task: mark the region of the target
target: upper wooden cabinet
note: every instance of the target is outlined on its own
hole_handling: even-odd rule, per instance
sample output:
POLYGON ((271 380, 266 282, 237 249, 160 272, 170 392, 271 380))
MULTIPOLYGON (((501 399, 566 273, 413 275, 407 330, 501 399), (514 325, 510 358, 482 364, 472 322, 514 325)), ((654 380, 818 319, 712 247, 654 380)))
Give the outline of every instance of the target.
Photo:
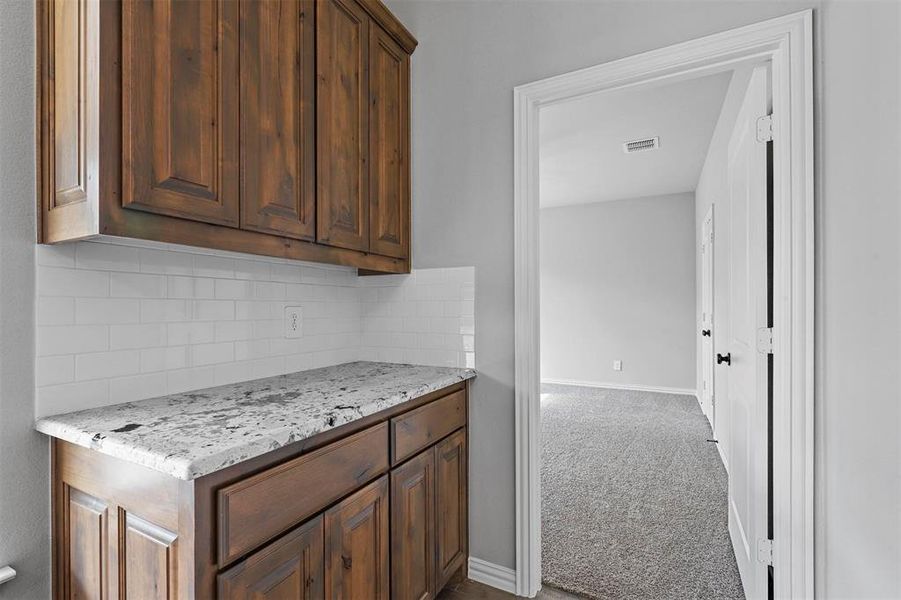
POLYGON ((185 2, 177 0, 130 0, 122 3, 122 58, 123 206, 178 217, 232 226, 238 225, 238 103, 239 79, 236 34, 238 27, 238 4, 228 0, 185 2))
POLYGON ((409 60, 417 42, 379 0, 109 0, 38 0, 39 137, 40 242, 51 243, 111 235, 353 266, 375 272, 409 272, 410 264, 409 60))
POLYGON ((318 84, 317 102, 318 168, 318 216, 317 237, 320 242, 338 247, 369 251, 369 191, 368 168, 369 111, 368 106, 368 66, 370 23, 365 10, 353 0, 323 0, 318 4, 317 26, 317 62, 318 84))
POLYGON ((314 4, 312 0, 244 0, 240 3, 241 119, 240 139, 241 191, 241 228, 311 240, 315 238, 315 87, 314 4))
POLYGON ((410 120, 409 99, 409 55, 385 32, 379 28, 373 28, 370 38, 370 213, 369 223, 370 249, 374 253, 401 258, 409 255, 410 184, 409 173, 409 124, 410 120))

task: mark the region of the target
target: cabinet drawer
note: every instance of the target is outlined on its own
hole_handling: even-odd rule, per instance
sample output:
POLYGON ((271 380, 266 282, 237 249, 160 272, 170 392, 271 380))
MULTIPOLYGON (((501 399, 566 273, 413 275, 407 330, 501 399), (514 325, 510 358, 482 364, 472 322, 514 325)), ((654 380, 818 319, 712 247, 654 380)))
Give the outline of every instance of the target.
POLYGON ((388 430, 386 422, 223 488, 218 493, 218 560, 220 568, 270 539, 323 509, 328 505, 353 491, 388 468, 388 430))
POLYGON ((464 390, 460 390, 391 420, 391 448, 392 464, 397 464, 416 453, 421 449, 433 444, 460 427, 466 424, 466 395, 464 390))

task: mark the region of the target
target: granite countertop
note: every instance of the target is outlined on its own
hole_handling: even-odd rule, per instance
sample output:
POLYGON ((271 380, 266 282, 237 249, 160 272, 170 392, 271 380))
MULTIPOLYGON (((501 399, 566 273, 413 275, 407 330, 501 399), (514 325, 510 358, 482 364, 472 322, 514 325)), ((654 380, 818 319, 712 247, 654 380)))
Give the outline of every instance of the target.
POLYGON ((475 376, 475 371, 467 369, 366 362, 354 362, 339 365, 139 401, 119 404, 42 418, 34 426, 42 433, 185 480, 191 480, 389 408, 475 376))

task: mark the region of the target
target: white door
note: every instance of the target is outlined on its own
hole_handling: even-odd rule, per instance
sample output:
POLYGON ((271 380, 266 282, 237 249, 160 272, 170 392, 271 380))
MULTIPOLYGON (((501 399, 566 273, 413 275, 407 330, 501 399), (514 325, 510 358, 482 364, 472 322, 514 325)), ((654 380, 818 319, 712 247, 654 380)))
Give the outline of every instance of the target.
POLYGON ((729 316, 726 348, 716 350, 719 354, 727 351, 732 364, 719 363, 717 369, 728 369, 729 435, 729 529, 746 595, 749 600, 768 598, 767 566, 758 559, 758 546, 768 537, 768 483, 767 470, 768 448, 768 363, 766 355, 757 352, 757 331, 768 326, 767 287, 767 143, 758 141, 757 124, 759 118, 770 113, 771 102, 769 68, 763 65, 754 70, 728 147, 728 180, 730 208, 728 222, 728 286, 729 316))
POLYGON ((713 304, 714 275, 713 212, 715 208, 711 205, 702 224, 701 245, 701 321, 700 325, 702 370, 701 399, 702 408, 710 423, 711 428, 715 428, 714 368, 713 318, 714 302, 713 304))

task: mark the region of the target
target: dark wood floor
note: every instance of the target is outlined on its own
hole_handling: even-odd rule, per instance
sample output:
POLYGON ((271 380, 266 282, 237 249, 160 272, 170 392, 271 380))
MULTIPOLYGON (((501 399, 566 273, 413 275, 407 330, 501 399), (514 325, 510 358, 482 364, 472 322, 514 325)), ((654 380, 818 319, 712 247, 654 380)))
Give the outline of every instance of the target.
MULTIPOLYGON (((456 584, 450 584, 438 595, 437 600, 510 600, 517 597, 516 596, 470 580, 466 580, 456 584)), ((536 598, 540 600, 579 600, 583 598, 548 586, 544 586, 536 598)))

